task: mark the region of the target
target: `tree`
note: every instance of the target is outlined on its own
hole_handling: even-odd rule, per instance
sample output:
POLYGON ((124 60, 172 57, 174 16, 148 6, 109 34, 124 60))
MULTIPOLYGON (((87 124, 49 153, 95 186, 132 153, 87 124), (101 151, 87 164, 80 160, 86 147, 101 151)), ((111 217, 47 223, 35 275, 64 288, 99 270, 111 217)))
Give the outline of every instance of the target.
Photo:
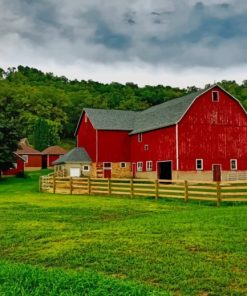
POLYGON ((33 130, 33 134, 29 138, 31 143, 33 144, 35 149, 41 151, 50 146, 56 145, 60 143, 60 139, 58 133, 58 126, 53 121, 47 120, 43 118, 37 118, 35 122, 33 130))
POLYGON ((14 152, 18 149, 19 136, 14 122, 7 119, 2 115, 1 117, 0 115, 0 178, 1 176, 3 171, 13 167, 13 162, 15 161, 13 152, 14 152))

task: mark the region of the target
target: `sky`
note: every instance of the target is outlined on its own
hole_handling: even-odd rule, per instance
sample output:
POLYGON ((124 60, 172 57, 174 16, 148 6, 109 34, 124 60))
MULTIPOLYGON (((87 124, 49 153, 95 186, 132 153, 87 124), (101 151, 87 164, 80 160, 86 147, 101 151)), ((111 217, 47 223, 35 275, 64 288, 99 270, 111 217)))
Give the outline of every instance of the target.
POLYGON ((202 88, 206 84, 224 80, 235 80, 240 83, 247 78, 247 0, 205 0, 200 1, 188 0, 15 0, 0 0, 0 67, 5 69, 22 65, 36 68, 46 72, 52 72, 56 75, 63 75, 71 79, 95 80, 102 82, 109 82, 116 81, 121 83, 134 82, 141 86, 158 84, 184 87, 194 85, 202 88))

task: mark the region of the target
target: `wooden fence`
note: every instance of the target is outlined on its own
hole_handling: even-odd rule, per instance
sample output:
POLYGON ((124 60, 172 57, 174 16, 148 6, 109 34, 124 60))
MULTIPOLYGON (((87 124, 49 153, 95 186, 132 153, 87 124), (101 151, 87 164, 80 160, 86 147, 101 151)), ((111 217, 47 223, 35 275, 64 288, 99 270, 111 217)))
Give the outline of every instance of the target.
POLYGON ((40 191, 47 192, 65 194, 101 195, 125 195, 131 198, 139 196, 159 198, 173 198, 182 199, 186 202, 189 200, 210 201, 214 201, 219 207, 221 202, 230 201, 243 201, 247 202, 247 180, 243 181, 207 182, 203 180, 201 184, 196 181, 168 180, 131 179, 108 179, 86 178, 56 177, 54 174, 49 176, 42 176, 40 179, 40 191))

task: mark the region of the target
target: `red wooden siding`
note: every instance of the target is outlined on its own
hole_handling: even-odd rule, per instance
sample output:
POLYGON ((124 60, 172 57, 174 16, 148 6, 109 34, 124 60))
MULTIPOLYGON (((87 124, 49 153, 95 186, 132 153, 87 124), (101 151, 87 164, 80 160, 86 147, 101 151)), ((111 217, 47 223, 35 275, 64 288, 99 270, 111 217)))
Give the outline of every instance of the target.
POLYGON ((33 167, 34 169, 34 167, 37 168, 41 168, 42 166, 42 155, 36 155, 28 154, 28 161, 29 162, 25 163, 25 167, 29 168, 33 167))
POLYGON ((54 165, 52 163, 60 157, 60 155, 47 155, 47 166, 49 167, 54 165))
POLYGON ((84 147, 94 163, 96 160, 96 131, 92 125, 88 117, 87 119, 87 123, 85 120, 85 113, 84 113, 78 130, 77 137, 77 147, 84 147))
POLYGON ((230 159, 238 159, 238 170, 246 170, 247 164, 247 122, 246 115, 239 103, 219 88, 214 88, 219 91, 219 102, 212 102, 212 98, 211 91, 208 91, 195 101, 184 117, 181 121, 178 126, 179 152, 179 170, 186 171, 195 170, 195 158, 203 158, 203 170, 212 170, 212 164, 222 164, 222 170, 230 170, 230 159))
POLYGON ((148 132, 142 134, 142 141, 140 144, 138 141, 138 134, 131 136, 131 162, 143 162, 143 171, 146 171, 146 161, 153 161, 153 166, 152 170, 155 171, 156 169, 156 161, 171 160, 172 162, 172 169, 175 170, 176 168, 176 143, 175 130, 175 126, 171 126, 164 129, 161 129, 148 132), (148 149, 146 152, 144 149, 144 145, 148 145, 148 149))
POLYGON ((17 175, 19 173, 23 173, 24 171, 24 161, 20 158, 16 156, 16 161, 17 167, 15 168, 10 169, 3 172, 3 175, 9 176, 12 175, 17 175))
POLYGON ((98 133, 98 161, 101 162, 129 162, 130 160, 130 145, 129 136, 127 131, 117 131, 99 130, 98 133))

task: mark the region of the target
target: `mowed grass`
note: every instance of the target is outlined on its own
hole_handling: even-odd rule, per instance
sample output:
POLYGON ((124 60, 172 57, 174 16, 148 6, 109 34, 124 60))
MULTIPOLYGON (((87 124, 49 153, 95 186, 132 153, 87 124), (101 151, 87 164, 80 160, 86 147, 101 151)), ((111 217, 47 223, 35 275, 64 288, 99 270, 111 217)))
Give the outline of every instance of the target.
POLYGON ((201 295, 247 295, 247 204, 225 204, 220 208, 216 208, 215 203, 211 204, 191 202, 185 204, 181 201, 176 201, 161 199, 157 201, 151 198, 135 199, 95 196, 55 195, 38 192, 38 178, 40 172, 30 173, 26 179, 11 178, 0 181, 0 295, 201 295))

